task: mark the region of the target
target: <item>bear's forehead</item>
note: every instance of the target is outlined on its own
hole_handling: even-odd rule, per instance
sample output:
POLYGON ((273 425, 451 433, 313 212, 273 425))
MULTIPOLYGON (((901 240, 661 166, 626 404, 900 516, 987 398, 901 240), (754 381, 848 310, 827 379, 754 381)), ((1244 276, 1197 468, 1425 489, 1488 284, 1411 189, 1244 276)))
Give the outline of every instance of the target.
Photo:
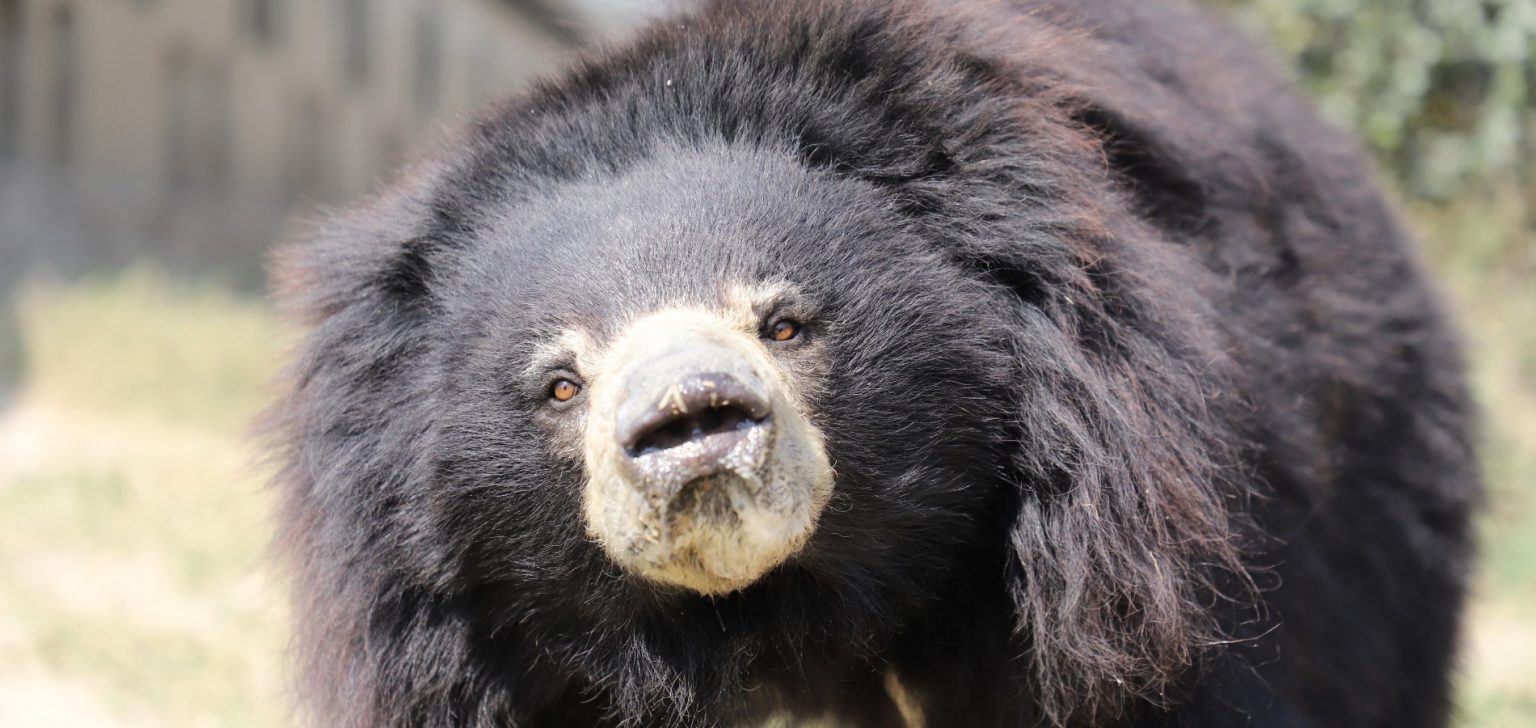
POLYGON ((780 279, 764 281, 732 281, 721 286, 722 294, 715 302, 678 301, 668 305, 647 309, 633 308, 622 318, 595 325, 575 320, 566 321, 535 342, 526 373, 533 374, 568 362, 583 372, 600 372, 610 368, 609 358, 615 334, 632 326, 640 317, 652 320, 654 329, 665 330, 667 321, 676 321, 680 327, 703 320, 709 325, 737 331, 752 332, 759 328, 764 317, 786 302, 802 302, 805 296, 793 283, 780 279))
POLYGON ((773 286, 791 281, 804 290, 843 276, 868 252, 860 243, 883 214, 878 197, 848 180, 808 169, 792 156, 770 151, 710 147, 662 149, 624 171, 551 185, 530 196, 484 204, 472 254, 460 271, 481 286, 494 287, 513 306, 546 317, 573 319, 596 333, 648 311, 682 305, 741 308, 743 300, 761 301, 773 286))

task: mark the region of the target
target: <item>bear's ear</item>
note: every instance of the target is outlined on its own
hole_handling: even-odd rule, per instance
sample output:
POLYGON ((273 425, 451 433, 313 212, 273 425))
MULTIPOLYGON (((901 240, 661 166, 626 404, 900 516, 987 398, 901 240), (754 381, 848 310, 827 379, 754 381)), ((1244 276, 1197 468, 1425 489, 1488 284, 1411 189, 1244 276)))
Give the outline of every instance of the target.
POLYGON ((1136 122, 1121 103, 1110 103, 1103 99, 1090 99, 1072 114, 1073 120, 1091 133, 1098 141, 1110 173, 1132 201, 1135 213, 1159 228, 1173 232, 1195 232, 1209 219, 1206 191, 1199 182, 1198 157, 1185 150, 1181 133, 1152 121, 1136 122))
POLYGON ((403 170, 387 186, 352 207, 324 212, 316 219, 303 222, 296 234, 275 248, 269 264, 271 293, 282 309, 307 325, 314 326, 349 307, 374 306, 393 314, 413 314, 428 297, 434 257, 439 248, 433 204, 435 191, 452 169, 453 160, 434 156, 417 162, 403 170))
POLYGON ((1011 469, 1019 484, 1017 514, 1011 529, 1009 586, 1021 635, 1030 642, 1029 667, 1043 707, 1057 724, 1100 723, 1131 696, 1159 700, 1166 688, 1196 661, 1202 649, 1225 638, 1213 605, 1243 581, 1237 430, 1240 413, 1232 367, 1213 322, 1219 320, 1197 294, 1203 274, 1140 224, 1107 222, 1104 236, 1086 242, 1072 274, 1058 275, 1045 303, 1024 305, 1018 332, 1018 416, 1018 445, 1011 454, 1011 469))

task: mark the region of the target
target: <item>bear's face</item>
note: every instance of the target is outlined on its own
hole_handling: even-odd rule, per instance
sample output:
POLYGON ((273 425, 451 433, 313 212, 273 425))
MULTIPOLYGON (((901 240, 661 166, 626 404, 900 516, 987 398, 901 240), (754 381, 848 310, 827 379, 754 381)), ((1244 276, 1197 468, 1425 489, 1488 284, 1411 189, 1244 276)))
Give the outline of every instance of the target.
POLYGON ((437 468, 459 479, 442 494, 456 533, 484 563, 559 581, 594 543, 617 569, 594 569, 589 578, 678 587, 711 596, 745 590, 787 561, 830 582, 901 591, 943 566, 988 494, 982 484, 998 460, 1009 401, 997 359, 1007 350, 989 303, 994 295, 894 215, 885 196, 867 184, 812 171, 788 156, 717 149, 665 151, 603 183, 572 182, 536 199, 484 202, 476 211, 476 235, 443 274, 442 397, 445 408, 437 468))
POLYGON ((543 342, 524 374, 532 381, 549 381, 544 416, 566 458, 581 461, 586 478, 582 496, 586 531, 626 570, 646 578, 708 594, 728 592, 747 586, 804 544, 831 492, 833 476, 819 429, 808 420, 800 387, 806 373, 798 363, 814 355, 804 313, 804 297, 785 284, 736 282, 710 302, 683 302, 635 314, 615 327, 616 335, 599 342, 581 327, 564 328, 554 342, 543 342))

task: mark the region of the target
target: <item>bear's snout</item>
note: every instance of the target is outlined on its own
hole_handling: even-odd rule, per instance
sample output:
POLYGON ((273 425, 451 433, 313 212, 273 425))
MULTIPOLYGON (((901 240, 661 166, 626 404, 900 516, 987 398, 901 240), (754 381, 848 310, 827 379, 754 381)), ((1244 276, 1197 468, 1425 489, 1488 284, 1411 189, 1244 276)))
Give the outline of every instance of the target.
POLYGON ((819 434, 802 413, 790 376, 752 332, 716 311, 675 309, 647 315, 629 325, 603 358, 606 368, 595 380, 584 448, 589 481, 584 501, 588 529, 614 560, 637 576, 706 593, 720 593, 744 588, 797 551, 809 537, 833 484, 831 470, 819 434))

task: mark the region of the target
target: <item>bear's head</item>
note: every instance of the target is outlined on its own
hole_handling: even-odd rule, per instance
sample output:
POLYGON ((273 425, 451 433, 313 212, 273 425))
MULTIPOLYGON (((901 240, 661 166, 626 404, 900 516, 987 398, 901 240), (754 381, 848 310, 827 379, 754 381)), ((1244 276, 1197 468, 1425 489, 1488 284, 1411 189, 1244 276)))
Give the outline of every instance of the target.
MULTIPOLYGON (((780 567, 823 583, 921 581, 966 542, 974 517, 993 493, 1017 397, 1007 386, 1008 322, 989 287, 898 223, 880 189, 805 167, 789 152, 745 151, 707 144, 666 150, 610 178, 574 183, 490 212, 471 240, 444 256, 433 282, 443 336, 436 401, 439 469, 455 475, 444 523, 485 526, 489 544, 521 531, 542 539, 556 520, 599 548, 625 581, 711 596, 746 590, 780 567)), ((523 548, 481 549, 488 562, 529 559, 523 548)), ((525 564, 563 572, 569 563, 525 564)))
MULTIPOLYGON (((521 675, 534 663, 598 687, 634 715, 664 694, 675 712, 748 694, 768 676, 836 672, 850 660, 877 661, 894 638, 947 599, 997 617, 1042 705, 1057 716, 1085 715, 1129 693, 1155 695, 1224 633, 1211 606, 1239 562, 1235 371, 1209 298, 1210 274, 1167 241, 1166 229, 1204 218, 1194 187, 1137 182, 1187 178, 1177 161, 1106 103, 1014 60, 964 52, 967 43, 891 18, 847 18, 805 35, 763 35, 764 19, 719 18, 708 43, 674 45, 663 29, 631 49, 491 111, 367 203, 334 216, 280 259, 280 294, 311 327, 274 416, 283 436, 284 538, 300 569, 301 627, 313 674, 329 674, 352 690, 399 675, 386 643, 450 664, 481 661, 521 675), (674 79, 670 68, 709 69, 674 79)), ((1038 47, 1068 47, 1072 39, 1042 30, 1038 47)))

